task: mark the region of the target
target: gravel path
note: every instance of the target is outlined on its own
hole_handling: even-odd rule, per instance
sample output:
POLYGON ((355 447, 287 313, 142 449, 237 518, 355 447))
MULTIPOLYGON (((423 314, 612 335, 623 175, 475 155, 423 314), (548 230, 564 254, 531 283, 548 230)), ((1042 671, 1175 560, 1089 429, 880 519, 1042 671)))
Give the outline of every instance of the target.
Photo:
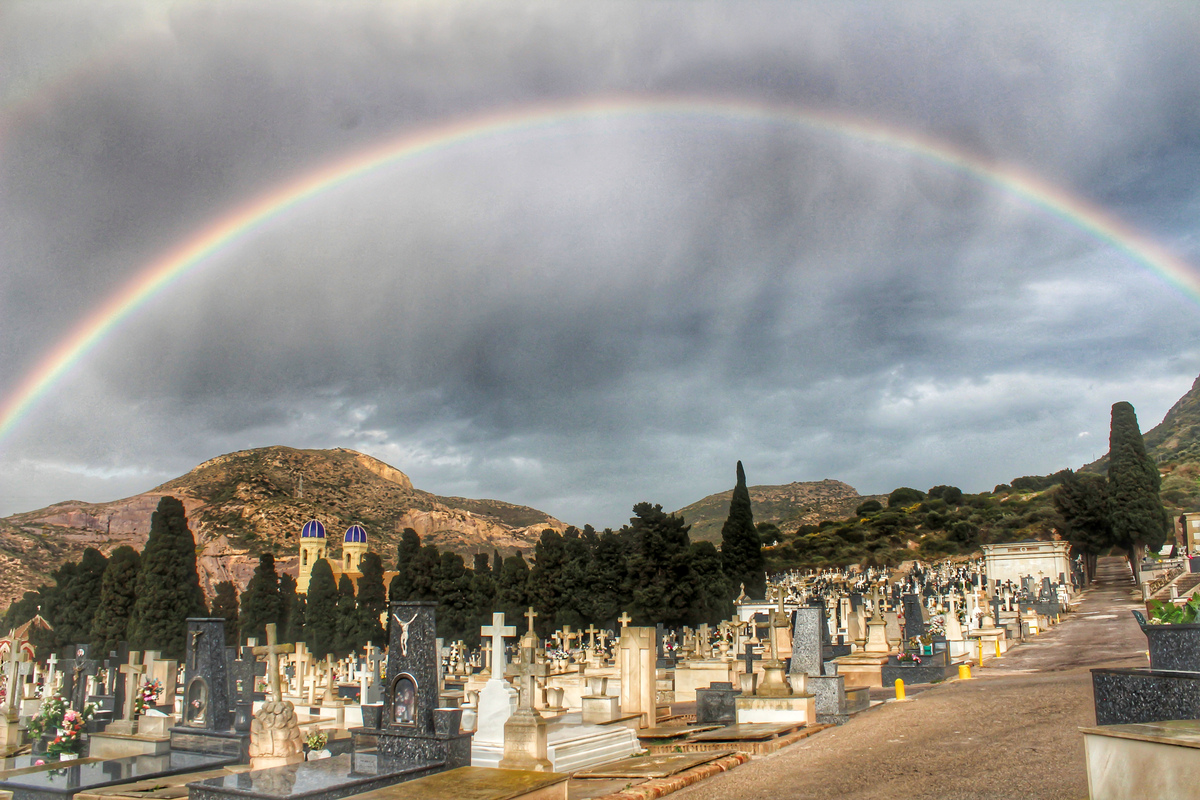
POLYGON ((950 681, 910 696, 910 703, 888 703, 856 716, 850 722, 674 794, 678 800, 817 800, 914 800, 927 797, 942 800, 1055 800, 1081 800, 1087 796, 1082 737, 1076 728, 1095 723, 1089 668, 1101 665, 1145 666, 1145 640, 1128 609, 1140 607, 1139 596, 1123 559, 1100 559, 1099 585, 1085 593, 1077 611, 1056 628, 1005 655, 967 681, 950 681))

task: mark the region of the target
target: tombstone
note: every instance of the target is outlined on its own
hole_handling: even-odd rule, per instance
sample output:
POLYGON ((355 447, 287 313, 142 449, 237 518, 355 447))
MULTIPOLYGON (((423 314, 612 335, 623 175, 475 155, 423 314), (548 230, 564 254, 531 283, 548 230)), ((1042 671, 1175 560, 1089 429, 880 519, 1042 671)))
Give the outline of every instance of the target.
POLYGON ((460 733, 461 708, 439 708, 438 666, 437 661, 435 603, 423 601, 394 601, 390 604, 388 622, 389 642, 381 724, 379 729, 355 729, 355 750, 363 737, 373 738, 380 757, 395 764, 416 764, 431 761, 444 762, 444 770, 470 765, 471 734, 460 733))
POLYGON ((481 635, 490 638, 492 657, 491 676, 479 693, 476 715, 475 733, 472 742, 472 763, 477 766, 495 766, 504 755, 505 725, 519 705, 519 692, 504 679, 506 665, 504 637, 516 637, 516 626, 505 626, 503 613, 492 613, 492 625, 481 627, 481 635))
POLYGON ((304 760, 302 738, 293 703, 283 699, 279 668, 279 656, 295 652, 296 645, 276 643, 276 623, 267 623, 266 628, 267 645, 253 647, 251 651, 254 656, 264 655, 267 660, 267 675, 270 686, 270 695, 260 708, 252 722, 248 752, 252 769, 265 769, 299 763, 304 760))
POLYGON ((654 660, 654 628, 624 627, 618 646, 618 661, 621 677, 620 701, 622 713, 642 715, 639 727, 652 728, 656 723, 656 670, 654 660))
POLYGON ((805 673, 811 676, 818 676, 822 674, 822 665, 826 659, 823 652, 821 630, 821 609, 813 606, 799 607, 795 613, 792 636, 792 653, 788 670, 789 674, 805 673))
POLYGON ((531 647, 523 649, 521 661, 516 670, 521 683, 520 700, 518 708, 504 724, 504 756, 498 764, 500 769, 550 771, 552 766, 548 756, 547 727, 545 721, 534 707, 533 699, 537 689, 537 678, 546 679, 549 674, 548 665, 537 661, 535 649, 531 647))
POLYGON ((925 627, 924 606, 919 596, 912 594, 907 594, 903 596, 904 635, 906 640, 925 635, 925 627))
POLYGON ((736 717, 736 710, 735 699, 741 695, 741 691, 733 687, 732 683, 726 682, 713 682, 706 688, 700 688, 696 690, 697 701, 696 708, 696 718, 697 724, 710 724, 731 725, 735 723, 736 717))
MULTIPOLYGON (((258 661, 254 656, 253 647, 248 646, 241 649, 240 658, 228 662, 228 678, 230 685, 230 696, 234 712, 233 729, 240 732, 249 731, 252 723, 251 717, 255 693, 254 691, 256 678, 267 675, 267 663, 258 661)), ((226 650, 236 650, 234 647, 226 650)))
POLYGON ((88 683, 96 674, 98 662, 90 657, 90 645, 80 644, 74 646, 74 657, 72 661, 70 677, 71 678, 70 697, 71 708, 81 711, 87 706, 88 691, 88 683))
POLYGON ((142 654, 139 650, 129 653, 129 663, 120 665, 119 670, 124 682, 122 713, 122 718, 119 723, 115 722, 107 728, 107 732, 114 733, 126 733, 132 735, 138 733, 138 720, 135 712, 137 696, 140 692, 145 667, 142 663, 142 654))

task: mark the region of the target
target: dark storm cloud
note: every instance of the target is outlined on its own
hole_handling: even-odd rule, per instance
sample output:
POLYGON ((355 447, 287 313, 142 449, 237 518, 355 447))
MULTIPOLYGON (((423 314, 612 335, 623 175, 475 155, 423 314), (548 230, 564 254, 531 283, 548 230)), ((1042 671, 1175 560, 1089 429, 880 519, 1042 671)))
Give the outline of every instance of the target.
MULTIPOLYGON (((9 441, 0 475, 0 510, 13 512, 85 492, 93 500, 142 489, 224 451, 268 444, 365 449, 410 473, 421 489, 530 503, 577 523, 619 524, 637 499, 678 507, 729 485, 733 460, 745 460, 753 483, 841 477, 867 492, 953 481, 971 489, 1091 459, 1115 399, 1137 402, 1147 429, 1200 371, 1193 308, 1099 239, 975 178, 897 150, 781 124, 748 125, 716 120, 600 119, 466 143, 374 174, 316 198, 232 245, 130 319, 56 388, 9 441)), ((319 164, 407 130, 488 111, 617 92, 719 95, 823 107, 932 136, 984 157, 1013 163, 1114 209, 1191 258, 1200 258, 1191 211, 1200 206, 1199 12, 1187 5, 1085 8, 1069 4, 734 4, 315 4, 186 3, 106 6, 104 23, 77 20, 62 33, 38 3, 18 4, 0 44, 9 75, 40 75, 82 42, 114 45, 95 72, 21 106, 0 107, 0 367, 11 376, 30 368, 78 319, 152 258, 236 204, 319 164)))

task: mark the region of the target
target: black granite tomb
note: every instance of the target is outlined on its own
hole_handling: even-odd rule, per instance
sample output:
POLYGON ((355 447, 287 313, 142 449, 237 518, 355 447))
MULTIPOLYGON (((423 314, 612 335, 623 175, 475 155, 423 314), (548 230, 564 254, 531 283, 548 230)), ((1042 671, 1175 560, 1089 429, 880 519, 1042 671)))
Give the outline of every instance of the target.
POLYGON ((1200 719, 1200 672, 1141 669, 1114 669, 1092 668, 1094 702, 1097 725, 1108 725, 1146 723, 1184 719, 1200 719))
POLYGON ((708 688, 696 688, 696 719, 698 724, 717 724, 730 725, 736 723, 736 708, 735 699, 741 695, 741 691, 734 688, 732 683, 726 682, 711 682, 708 688))
POLYGON ((0 790, 12 791, 12 800, 66 800, 76 794, 118 784, 183 773, 203 771, 235 763, 237 759, 208 754, 180 752, 172 752, 164 755, 142 755, 104 761, 90 761, 79 763, 66 762, 58 769, 10 776, 0 781, 0 790))
POLYGON ((389 643, 381 725, 378 729, 352 728, 356 752, 377 752, 379 757, 397 768, 437 762, 446 770, 470 765, 471 734, 460 732, 461 709, 438 708, 439 692, 437 669, 435 602, 395 601, 390 604, 388 623, 389 643))
POLYGON ((235 731, 232 726, 231 697, 224 636, 224 618, 188 618, 183 689, 183 711, 180 724, 170 729, 172 750, 217 754, 245 761, 249 756, 249 732, 235 731))

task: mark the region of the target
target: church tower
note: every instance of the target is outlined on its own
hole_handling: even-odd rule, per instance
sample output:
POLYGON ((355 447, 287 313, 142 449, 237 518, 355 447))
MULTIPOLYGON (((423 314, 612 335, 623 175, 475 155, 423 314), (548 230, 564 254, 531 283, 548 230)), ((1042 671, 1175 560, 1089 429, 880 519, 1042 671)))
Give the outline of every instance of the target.
POLYGON ((301 532, 299 571, 296 590, 298 594, 307 594, 312 570, 317 560, 325 558, 327 550, 326 532, 322 523, 316 519, 305 522, 301 532))
POLYGON ((343 547, 342 570, 343 574, 350 573, 361 573, 361 561, 368 548, 366 531, 361 525, 355 524, 347 529, 344 536, 343 547))

